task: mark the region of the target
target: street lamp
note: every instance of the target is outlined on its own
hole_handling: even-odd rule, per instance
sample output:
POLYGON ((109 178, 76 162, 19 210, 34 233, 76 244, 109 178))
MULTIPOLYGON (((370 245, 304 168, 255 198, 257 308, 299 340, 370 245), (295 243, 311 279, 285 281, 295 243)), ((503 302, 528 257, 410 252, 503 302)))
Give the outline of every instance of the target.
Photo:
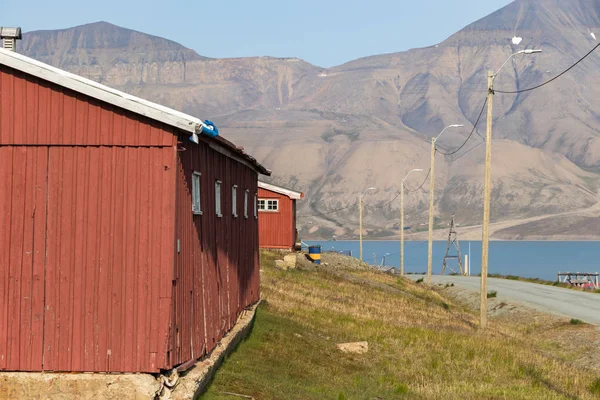
POLYGON ((484 206, 482 236, 482 252, 481 275, 480 328, 485 329, 487 325, 487 281, 488 267, 489 245, 490 204, 491 178, 491 156, 492 134, 492 105, 494 92, 493 88, 493 84, 496 77, 505 65, 514 57, 521 54, 529 55, 542 52, 542 50, 534 49, 525 49, 517 52, 508 57, 495 74, 491 69, 488 73, 487 119, 486 140, 486 151, 484 181, 484 206))
MULTIPOLYGON (((495 78, 508 62, 514 57, 521 54, 529 55, 542 52, 542 50, 538 49, 524 49, 526 50, 521 50, 513 54, 507 58, 505 62, 504 62, 496 73, 492 75, 492 85, 495 78)), ((490 73, 492 73, 491 70, 490 73)))
POLYGON ((452 128, 462 127, 465 125, 459 124, 455 124, 445 127, 436 137, 432 137, 431 142, 431 155, 430 178, 430 197, 429 220, 429 232, 428 255, 427 285, 431 285, 432 263, 432 249, 433 227, 433 220, 434 198, 434 187, 435 147, 435 143, 439 138, 447 129, 452 128))
POLYGON ((372 187, 368 188, 360 195, 359 200, 359 238, 360 244, 359 251, 359 255, 361 262, 363 259, 363 252, 362 237, 362 233, 363 229, 362 226, 362 222, 363 196, 369 191, 376 190, 376 188, 372 187))
POLYGON ((422 172, 424 169, 414 169, 409 171, 407 175, 402 179, 401 184, 400 198, 401 200, 401 207, 400 230, 400 259, 401 257, 400 266, 400 273, 403 277, 404 273, 404 192, 405 188, 404 184, 406 180, 412 172, 422 172))

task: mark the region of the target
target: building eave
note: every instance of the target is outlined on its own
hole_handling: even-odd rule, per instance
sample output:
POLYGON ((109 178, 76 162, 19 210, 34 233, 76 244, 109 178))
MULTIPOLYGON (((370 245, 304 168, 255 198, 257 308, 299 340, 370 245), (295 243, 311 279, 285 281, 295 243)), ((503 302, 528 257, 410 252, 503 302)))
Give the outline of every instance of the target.
POLYGON ((259 181, 258 183, 258 187, 267 190, 280 194, 284 195, 288 197, 293 200, 299 200, 305 197, 303 192, 292 191, 294 190, 281 187, 263 182, 259 181))

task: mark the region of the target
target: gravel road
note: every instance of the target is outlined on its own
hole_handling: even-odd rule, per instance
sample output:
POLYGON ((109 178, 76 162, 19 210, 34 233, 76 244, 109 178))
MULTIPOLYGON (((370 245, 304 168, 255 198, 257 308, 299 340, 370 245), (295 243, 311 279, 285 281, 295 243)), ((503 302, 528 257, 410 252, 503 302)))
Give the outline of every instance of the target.
MULTIPOLYGON (((512 301, 516 301, 540 311, 558 314, 581 320, 585 322, 600 325, 600 294, 590 293, 532 283, 495 278, 488 278, 488 291, 497 291, 497 298, 512 301)), ((431 280, 435 284, 454 283, 455 286, 479 293, 480 287, 480 277, 444 276, 433 275, 431 280)), ((406 275, 411 279, 416 280, 424 277, 421 275, 406 275)))

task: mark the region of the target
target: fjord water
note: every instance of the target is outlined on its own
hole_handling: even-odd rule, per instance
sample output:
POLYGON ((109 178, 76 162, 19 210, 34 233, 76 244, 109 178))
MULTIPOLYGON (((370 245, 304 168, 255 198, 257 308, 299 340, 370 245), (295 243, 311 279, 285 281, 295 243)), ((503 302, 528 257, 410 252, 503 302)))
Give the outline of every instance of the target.
MULTIPOLYGON (((489 273, 494 274, 512 275, 549 280, 557 280, 556 272, 600 272, 600 242, 593 241, 585 242, 551 241, 490 241, 489 273)), ((384 265, 399 267, 400 261, 400 241, 363 241, 363 260, 373 265, 375 257, 377 265, 381 265, 383 256, 387 254, 384 265)), ((405 271, 414 273, 427 272, 427 251, 428 243, 424 241, 405 241, 405 271)), ((310 245, 322 245, 322 251, 352 251, 352 256, 359 258, 359 241, 304 241, 310 245)), ((481 241, 461 241, 460 246, 462 257, 469 253, 470 244, 471 275, 479 274, 481 266, 481 241)), ((435 241, 433 245, 433 274, 440 274, 447 243, 446 241, 435 241)), ((450 260, 447 264, 458 271, 456 260, 450 260)), ((455 254, 454 250, 451 246, 451 254, 455 254)))

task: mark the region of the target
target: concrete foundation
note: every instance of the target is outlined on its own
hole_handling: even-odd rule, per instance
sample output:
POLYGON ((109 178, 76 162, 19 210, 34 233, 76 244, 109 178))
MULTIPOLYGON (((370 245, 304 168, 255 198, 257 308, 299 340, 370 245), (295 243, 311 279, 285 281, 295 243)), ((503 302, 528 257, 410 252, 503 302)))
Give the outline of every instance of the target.
POLYGON ((113 399, 121 399, 144 400, 153 399, 160 386, 159 382, 154 376, 147 374, 103 374, 81 373, 75 374, 51 373, 2 372, 0 376, 0 400, 27 399, 51 399, 55 400, 92 399, 104 400, 113 399))
POLYGON ((126 399, 137 400, 197 399, 206 388, 223 361, 250 332, 258 303, 242 313, 233 329, 225 336, 217 346, 207 357, 188 370, 173 382, 173 378, 166 379, 148 374, 111 374, 89 373, 39 373, 17 372, 0 372, 0 400, 32 399, 75 400, 73 399, 116 400, 126 399), (176 384, 171 389, 163 384, 166 380, 176 384))

